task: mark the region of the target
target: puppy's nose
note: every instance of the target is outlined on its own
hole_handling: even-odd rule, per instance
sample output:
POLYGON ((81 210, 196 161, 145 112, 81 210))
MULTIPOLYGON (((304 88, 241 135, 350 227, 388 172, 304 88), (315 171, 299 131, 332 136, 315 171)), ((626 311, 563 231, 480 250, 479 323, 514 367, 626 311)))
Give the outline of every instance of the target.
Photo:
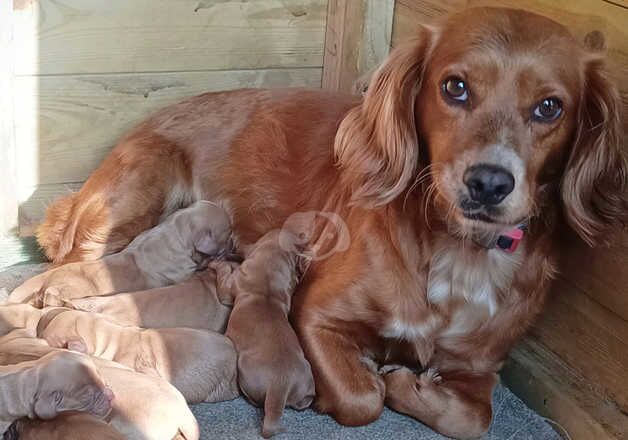
POLYGON ((473 200, 485 205, 497 205, 509 194, 513 191, 515 183, 514 176, 509 172, 501 167, 487 164, 471 166, 466 170, 463 177, 463 181, 468 188, 470 195, 473 200))

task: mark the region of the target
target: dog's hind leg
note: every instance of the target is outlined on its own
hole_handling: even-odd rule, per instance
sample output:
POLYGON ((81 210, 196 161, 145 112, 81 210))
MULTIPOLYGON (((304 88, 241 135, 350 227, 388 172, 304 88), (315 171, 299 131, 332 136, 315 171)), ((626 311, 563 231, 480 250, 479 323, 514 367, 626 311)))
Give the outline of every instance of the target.
POLYGON ((182 150, 156 135, 152 135, 141 138, 128 138, 120 143, 91 175, 80 190, 56 201, 49 206, 44 220, 37 232, 38 241, 50 260, 57 264, 75 261, 93 260, 122 249, 138 234, 156 225, 161 217, 180 206, 185 206, 193 201, 190 189, 191 177, 187 158, 182 150))

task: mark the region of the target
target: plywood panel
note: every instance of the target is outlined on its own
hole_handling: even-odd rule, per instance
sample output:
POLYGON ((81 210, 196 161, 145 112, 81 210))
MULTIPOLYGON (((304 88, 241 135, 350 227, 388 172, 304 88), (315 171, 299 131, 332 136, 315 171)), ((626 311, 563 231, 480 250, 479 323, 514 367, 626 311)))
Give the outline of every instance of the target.
POLYGON ((358 79, 379 65, 388 54, 390 48, 394 5, 394 0, 329 0, 327 22, 322 86, 327 89, 346 92, 358 92, 355 84, 358 79))
POLYGON ((12 71, 12 63, 6 61, 11 59, 11 8, 9 3, 0 1, 0 61, 0 77, 0 163, 1 167, 0 172, 0 237, 7 235, 17 224, 17 198, 15 192, 15 153, 13 132, 12 71))
POLYGON ((327 0, 256 0, 250 1, 228 0, 14 0, 15 16, 16 73, 20 75, 33 74, 67 74, 117 72, 123 73, 140 72, 287 67, 321 67, 322 60, 326 6, 327 0))
POLYGON ((591 389, 588 381, 576 372, 572 368, 536 340, 528 339, 519 344, 513 351, 501 374, 502 379, 506 385, 524 400, 526 404, 540 414, 554 421, 553 426, 563 434, 565 429, 572 440, 624 440, 628 431, 628 417, 615 404, 600 396, 591 389))
POLYGON ((19 145, 36 145, 37 155, 23 156, 23 168, 38 170, 37 180, 30 185, 82 181, 98 165, 120 136, 151 112, 183 98, 207 91, 233 89, 243 87, 265 87, 294 86, 321 87, 321 68, 316 68, 302 69, 285 69, 207 72, 189 72, 142 74, 74 75, 35 77, 17 77, 15 81, 16 95, 15 108, 20 117, 16 122, 16 140, 19 145))
MULTIPOLYGON (((561 253, 561 267, 563 284, 559 286, 568 293, 576 287, 599 303, 605 308, 622 318, 628 327, 628 229, 617 236, 612 247, 600 247, 592 249, 574 237, 569 243, 565 244, 561 253)), ((569 294, 557 290, 556 294, 569 294)))
POLYGON ((628 325, 624 320, 602 306, 578 289, 561 282, 557 282, 554 291, 563 293, 552 298, 540 322, 533 328, 532 333, 540 341, 551 350, 556 353, 569 365, 590 381, 592 387, 601 395, 610 397, 624 412, 628 412, 628 383, 625 379, 628 375, 628 325))

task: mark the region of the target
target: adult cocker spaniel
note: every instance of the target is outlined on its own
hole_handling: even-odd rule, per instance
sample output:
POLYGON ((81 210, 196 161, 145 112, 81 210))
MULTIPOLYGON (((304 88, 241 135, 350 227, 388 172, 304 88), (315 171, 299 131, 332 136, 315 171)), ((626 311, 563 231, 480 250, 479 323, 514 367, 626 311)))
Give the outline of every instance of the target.
POLYGON ((351 236, 343 250, 313 259, 295 295, 292 318, 315 377, 316 408, 346 425, 363 425, 378 418, 385 403, 452 437, 475 437, 487 430, 491 417, 491 395, 502 361, 542 308, 555 267, 557 228, 563 219, 590 245, 608 241, 608 231, 626 220, 628 168, 621 128, 622 107, 616 90, 606 76, 601 57, 582 48, 562 25, 538 15, 517 10, 481 7, 454 14, 433 27, 420 27, 416 38, 395 49, 373 77, 363 99, 317 90, 244 90, 204 94, 163 109, 125 136, 79 191, 52 204, 38 233, 40 243, 54 263, 93 259, 121 249, 140 232, 157 224, 166 213, 200 199, 217 200, 229 209, 238 242, 249 244, 299 211, 334 213, 351 236))

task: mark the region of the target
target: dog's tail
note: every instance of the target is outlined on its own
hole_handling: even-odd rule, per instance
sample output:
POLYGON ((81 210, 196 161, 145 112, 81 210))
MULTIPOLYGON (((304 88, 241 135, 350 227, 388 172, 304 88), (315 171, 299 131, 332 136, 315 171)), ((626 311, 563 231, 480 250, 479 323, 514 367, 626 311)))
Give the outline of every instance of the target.
POLYGON ((264 416, 262 434, 264 438, 269 438, 276 434, 281 433, 284 429, 280 423, 280 419, 283 413, 287 399, 289 388, 280 384, 271 384, 266 394, 264 406, 264 416))

